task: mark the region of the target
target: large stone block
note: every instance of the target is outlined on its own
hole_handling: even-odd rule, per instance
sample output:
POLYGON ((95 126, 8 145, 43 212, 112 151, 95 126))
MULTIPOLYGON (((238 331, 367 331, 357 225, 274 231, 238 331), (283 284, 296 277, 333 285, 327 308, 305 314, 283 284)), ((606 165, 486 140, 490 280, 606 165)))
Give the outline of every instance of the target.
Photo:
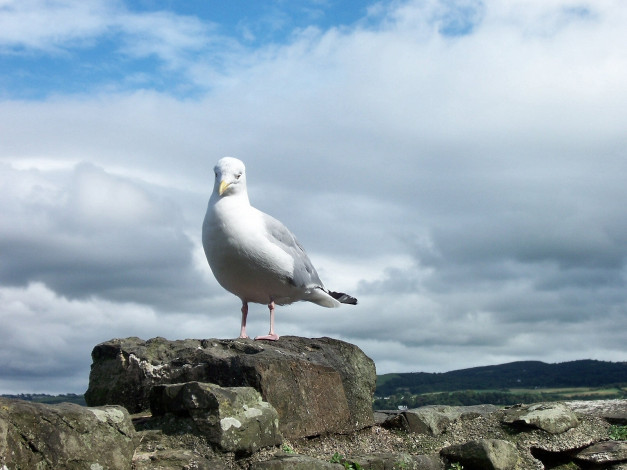
POLYGON ((373 424, 372 400, 376 378, 375 364, 357 347, 348 343, 328 338, 313 339, 287 336, 276 342, 266 343, 240 339, 230 340, 213 339, 169 341, 163 338, 156 338, 146 341, 136 338, 116 339, 97 345, 92 352, 93 360, 89 384, 85 397, 89 405, 120 404, 133 413, 148 409, 151 388, 156 385, 192 382, 214 383, 223 387, 252 387, 278 411, 281 434, 290 438, 317 435, 329 432, 339 433, 350 432, 373 424))
POLYGON ((467 420, 480 416, 486 416, 499 410, 499 407, 492 405, 458 406, 433 405, 407 410, 397 414, 390 414, 383 423, 383 427, 400 429, 409 432, 419 434, 425 434, 433 436, 438 436, 445 432, 448 426, 452 423, 460 419, 467 420))
POLYGON ((602 418, 610 423, 620 425, 627 425, 627 399, 611 399, 607 400, 602 400, 568 401, 564 403, 569 409, 577 414, 598 417, 602 418))
POLYGON ((361 468, 369 470, 443 470, 443 464, 438 454, 424 455, 413 455, 406 453, 374 453, 376 454, 353 455, 343 460, 344 468, 361 468))
POLYGON ((133 454, 135 447, 135 431, 127 410, 118 406, 107 406, 99 408, 89 408, 67 403, 56 405, 47 405, 17 400, 0 398, 0 464, 9 469, 89 469, 118 469, 131 468, 133 454))
POLYGON ((559 434, 577 426, 579 421, 575 413, 563 403, 558 402, 552 403, 538 403, 530 405, 518 405, 506 410, 503 420, 504 423, 540 429, 553 434, 559 434))
POLYGON ((206 436, 209 441, 224 451, 250 454, 262 448, 280 444, 282 440, 278 427, 278 414, 270 404, 263 401, 257 391, 249 387, 230 387, 224 388, 213 384, 192 382, 183 384, 161 385, 153 386, 151 400, 151 410, 154 417, 171 413, 178 416, 191 418, 198 432, 206 436))
POLYGON ((515 470, 519 459, 519 455, 515 445, 507 441, 495 439, 480 439, 475 441, 470 441, 463 444, 446 447, 441 451, 441 455, 452 462, 458 462, 470 470, 515 470))
POLYGON ((583 462, 588 465, 594 465, 608 467, 611 465, 622 463, 627 464, 627 441, 607 441, 593 444, 585 448, 572 453, 573 456, 579 461, 583 462))
POLYGON ((333 463, 308 456, 302 455, 287 455, 279 455, 270 460, 252 463, 251 470, 342 470, 346 467, 337 463, 333 463))

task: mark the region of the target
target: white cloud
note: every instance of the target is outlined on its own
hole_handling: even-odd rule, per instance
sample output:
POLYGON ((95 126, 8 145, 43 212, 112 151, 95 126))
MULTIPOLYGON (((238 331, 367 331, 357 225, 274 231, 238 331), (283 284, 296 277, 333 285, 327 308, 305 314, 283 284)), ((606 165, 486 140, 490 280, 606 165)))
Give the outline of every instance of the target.
POLYGON ((130 329, 156 332, 150 326, 156 323, 156 313, 145 306, 134 304, 115 304, 95 298, 82 301, 72 300, 59 296, 42 284, 33 282, 24 288, 0 287, 0 301, 3 307, 0 312, 2 324, 0 359, 0 388, 8 392, 20 392, 25 377, 29 377, 29 392, 46 391, 82 393, 89 367, 91 348, 100 342, 125 334, 130 329))
POLYGON ((19 50, 38 50, 46 52, 61 53, 69 43, 74 46, 85 45, 85 40, 91 41, 97 36, 107 33, 110 26, 110 19, 120 5, 117 1, 112 2, 97 0, 89 2, 82 2, 78 0, 57 0, 53 1, 39 0, 4 0, 0 6, 0 47, 19 50))
MULTIPOLYGON (((215 25, 193 16, 181 15, 166 10, 148 11, 132 11, 120 0, 98 0, 87 2, 76 0, 6 0, 0 7, 0 53, 28 59, 48 56, 63 60, 62 68, 55 70, 54 75, 61 83, 88 80, 105 89, 126 89, 133 86, 153 86, 168 83, 183 90, 190 86, 177 80, 171 81, 165 78, 167 73, 185 75, 198 59, 200 54, 212 63, 221 63, 224 52, 239 48, 237 42, 217 34, 215 25), (157 63, 153 70, 147 72, 118 72, 126 66, 132 66, 132 61, 156 59, 157 63), (74 69, 72 59, 82 64, 74 69), (65 79, 63 68, 69 70, 65 79), (87 78, 78 78, 85 73, 87 78), (108 51, 102 53, 98 48, 108 51)), ((27 71, 25 75, 30 76, 33 72, 27 71)))

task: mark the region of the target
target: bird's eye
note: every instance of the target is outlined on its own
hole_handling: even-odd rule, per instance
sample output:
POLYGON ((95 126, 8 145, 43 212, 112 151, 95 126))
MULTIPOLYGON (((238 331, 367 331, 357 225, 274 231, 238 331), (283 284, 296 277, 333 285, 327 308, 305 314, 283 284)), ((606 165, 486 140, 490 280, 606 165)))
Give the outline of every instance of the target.
POLYGON ((237 179, 241 179, 240 178, 242 175, 242 173, 239 173, 235 175, 236 180, 237 179))

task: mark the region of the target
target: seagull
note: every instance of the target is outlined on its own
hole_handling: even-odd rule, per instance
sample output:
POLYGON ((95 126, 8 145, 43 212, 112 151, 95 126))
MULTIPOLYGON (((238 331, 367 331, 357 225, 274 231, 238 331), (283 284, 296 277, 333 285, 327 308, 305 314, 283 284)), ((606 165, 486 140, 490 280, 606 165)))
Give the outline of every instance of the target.
POLYGON ((277 341, 279 337, 274 330, 274 319, 275 305, 286 305, 298 301, 309 301, 325 307, 339 307, 341 303, 356 305, 357 299, 344 293, 330 291, 325 288, 308 256, 293 234, 278 220, 250 205, 247 191, 245 164, 237 158, 225 157, 218 161, 214 169, 215 179, 213 191, 210 197, 202 228, 202 242, 208 263, 218 283, 241 300, 241 328, 239 338, 247 338, 246 329, 249 302, 267 304, 270 314, 270 329, 268 335, 258 336, 254 340, 277 341))

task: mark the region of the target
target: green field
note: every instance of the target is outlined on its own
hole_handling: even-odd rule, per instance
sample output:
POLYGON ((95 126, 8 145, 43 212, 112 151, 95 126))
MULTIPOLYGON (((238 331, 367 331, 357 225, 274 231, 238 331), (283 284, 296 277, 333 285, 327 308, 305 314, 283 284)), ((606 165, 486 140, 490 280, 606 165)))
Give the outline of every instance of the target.
POLYGON ((571 387, 567 388, 538 388, 530 389, 518 388, 510 389, 509 392, 513 394, 535 393, 556 395, 562 397, 565 399, 576 399, 575 397, 587 396, 594 397, 594 399, 606 399, 606 397, 617 398, 624 398, 626 390, 619 387, 596 388, 586 387, 571 387))

